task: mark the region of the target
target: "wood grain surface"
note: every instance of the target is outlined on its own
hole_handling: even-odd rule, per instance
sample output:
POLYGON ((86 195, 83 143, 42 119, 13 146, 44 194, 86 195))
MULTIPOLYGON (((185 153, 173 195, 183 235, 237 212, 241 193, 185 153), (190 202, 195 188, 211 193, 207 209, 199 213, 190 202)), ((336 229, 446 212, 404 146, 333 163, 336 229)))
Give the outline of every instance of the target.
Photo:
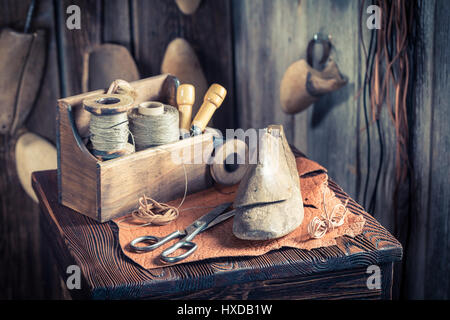
POLYGON ((56 13, 60 18, 57 27, 59 31, 60 63, 62 70, 61 84, 63 87, 63 97, 70 96, 82 93, 83 60, 85 53, 96 45, 101 43, 102 33, 102 0, 64 0, 62 1, 57 1, 56 13), (81 18, 81 28, 71 30, 66 27, 66 19, 70 16, 66 13, 66 9, 71 5, 76 5, 80 8, 81 18))
MULTIPOLYGON (((59 278, 54 275, 57 271, 55 262, 53 257, 47 255, 48 252, 44 246, 39 228, 39 206, 30 199, 21 186, 16 173, 14 148, 16 137, 11 139, 5 136, 0 136, 0 275, 0 299, 32 299, 38 297, 58 298, 62 296, 59 278)), ((25 19, 31 0, 20 1, 12 0, 1 0, 0 5, 0 28, 11 27, 19 31, 23 31, 25 19)), ((54 100, 58 93, 52 91, 57 85, 59 79, 53 77, 52 67, 47 66, 47 72, 44 76, 43 84, 47 87, 42 89, 35 107, 45 113, 51 110, 51 105, 55 106, 54 100)), ((48 29, 52 23, 52 0, 42 0, 40 6, 37 7, 31 26, 31 31, 41 28, 48 29)), ((55 127, 52 123, 52 117, 47 115, 39 127, 49 134, 45 137, 50 138, 55 127), (45 124, 50 125, 50 129, 45 128, 45 124)), ((51 42, 51 30, 47 30, 47 40, 51 42)), ((29 119, 35 119, 35 114, 31 112, 29 119)), ((37 128, 27 122, 30 128, 37 128)), ((18 134, 23 133, 20 129, 18 134)))
MULTIPOLYGON (((159 74, 164 53, 170 41, 178 37, 182 37, 190 43, 197 55, 204 71, 208 84, 219 83, 228 90, 227 96, 223 104, 217 111, 210 126, 223 130, 236 127, 235 116, 233 62, 232 23, 230 1, 224 0, 204 0, 194 15, 188 16, 184 15, 178 8, 175 1, 159 0, 148 1, 144 0, 131 0, 133 19, 133 26, 132 31, 134 54, 143 78, 159 74)), ((203 97, 196 97, 196 99, 203 99, 203 97)))
MULTIPOLYGON (((63 271, 71 264, 77 264, 82 270, 84 285, 82 289, 85 297, 96 299, 140 298, 155 298, 182 295, 193 292, 253 282, 285 278, 311 276, 320 273, 324 275, 341 270, 358 269, 374 264, 381 265, 390 264, 402 258, 402 247, 373 217, 363 212, 358 204, 351 199, 348 206, 354 214, 363 214, 367 220, 363 234, 353 239, 344 237, 335 246, 309 251, 287 248, 270 252, 266 255, 249 258, 227 258, 202 261, 148 270, 138 267, 124 256, 119 246, 116 227, 111 223, 100 224, 91 219, 58 204, 56 193, 56 171, 41 171, 33 174, 33 184, 42 206, 42 217, 49 226, 47 235, 52 241, 52 246, 63 271)), ((348 197, 334 182, 330 181, 330 188, 342 199, 348 197)), ((283 296, 288 299, 289 294, 283 296)))
MULTIPOLYGON (((448 98, 448 62, 444 61, 443 52, 447 52, 449 47, 448 34, 450 2, 443 0, 418 0, 420 10, 416 19, 419 37, 411 57, 415 59, 413 106, 408 112, 411 147, 409 151, 414 176, 400 185, 399 191, 398 212, 394 211, 395 173, 395 129, 387 112, 381 112, 379 136, 375 121, 366 128, 361 87, 365 69, 365 56, 359 42, 359 18, 362 1, 344 0, 339 1, 287 0, 281 4, 272 0, 249 1, 234 0, 232 4, 235 60, 235 76, 238 123, 242 128, 260 127, 272 122, 283 123, 290 142, 327 168, 331 176, 357 201, 367 209, 376 190, 375 206, 371 212, 383 226, 395 235, 408 251, 403 266, 396 265, 394 296, 417 298, 436 297, 448 298, 450 294, 450 283, 447 279, 449 255, 440 253, 443 239, 448 239, 449 189, 447 183, 449 176, 448 156, 450 136, 446 109, 448 98), (316 32, 332 36, 333 49, 331 55, 349 82, 344 88, 321 98, 319 102, 300 114, 289 116, 281 112, 278 89, 283 73, 291 63, 306 56, 306 46, 316 32), (375 185, 381 157, 382 161, 377 189, 375 185)), ((365 26, 369 1, 364 1, 362 28, 367 49, 371 32, 365 26)))
POLYGON ((306 150, 307 124, 306 114, 300 114, 295 116, 284 114, 280 107, 279 96, 279 87, 284 72, 292 62, 300 58, 302 52, 306 50, 306 34, 302 36, 304 32, 297 14, 300 1, 284 1, 282 6, 275 1, 268 0, 258 1, 244 1, 236 0, 232 2, 233 12, 233 23, 236 84, 237 126, 245 130, 249 128, 263 128, 270 124, 281 124, 285 129, 287 140, 302 150, 306 150))
POLYGON ((405 243, 406 254, 404 284, 402 293, 406 297, 414 299, 450 299, 450 280, 448 276, 450 269, 450 254, 448 249, 450 245, 450 190, 449 186, 450 176, 450 117, 448 111, 448 102, 450 98, 450 91, 448 86, 450 70, 446 52, 449 52, 450 43, 447 38, 450 31, 450 2, 443 0, 434 0, 428 1, 422 0, 420 4, 420 13, 418 22, 421 27, 417 47, 415 107, 411 112, 413 130, 411 160, 415 170, 412 185, 410 227, 405 243))
POLYGON ((56 100, 60 97, 61 91, 59 77, 59 67, 57 63, 58 57, 55 21, 55 8, 53 0, 42 0, 37 4, 32 26, 35 29, 42 29, 46 31, 47 53, 44 77, 41 83, 40 91, 33 109, 26 123, 26 127, 32 132, 37 134, 55 144, 56 142, 56 100))
POLYGON ((214 288, 180 294, 175 294, 159 297, 162 299, 180 299, 187 300, 202 299, 235 300, 276 300, 280 299, 293 300, 336 300, 340 299, 351 300, 365 300, 390 299, 392 293, 390 288, 392 281, 392 263, 387 263, 380 266, 382 279, 381 289, 368 289, 366 268, 361 268, 316 274, 305 276, 298 276, 276 279, 255 281, 233 285, 225 287, 214 288))
MULTIPOLYGON (((213 184, 208 165, 195 164, 199 156, 210 155, 213 150, 213 135, 209 133, 154 148, 150 148, 139 152, 108 161, 99 161, 90 153, 80 139, 76 129, 71 119, 74 109, 82 106, 83 100, 96 96, 103 90, 97 90, 59 100, 57 119, 58 174, 59 194, 61 203, 100 222, 104 222, 123 215, 136 209, 136 200, 139 195, 146 194, 165 202, 182 196, 184 192, 191 193, 205 189, 213 184), (180 157, 186 164, 177 166, 171 158, 172 154, 180 157), (153 183, 142 183, 149 180, 153 183), (186 182, 190 187, 186 190, 186 182)), ((136 93, 134 104, 149 100, 157 100, 166 103, 174 102, 178 80, 168 74, 139 80, 131 83, 136 93)))

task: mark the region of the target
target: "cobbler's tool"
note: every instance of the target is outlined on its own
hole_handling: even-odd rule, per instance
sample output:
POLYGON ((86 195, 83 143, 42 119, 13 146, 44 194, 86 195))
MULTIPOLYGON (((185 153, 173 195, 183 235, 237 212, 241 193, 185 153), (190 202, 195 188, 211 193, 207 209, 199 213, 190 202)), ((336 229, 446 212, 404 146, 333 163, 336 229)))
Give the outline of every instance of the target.
POLYGON ((244 141, 236 139, 226 141, 226 142, 215 148, 214 155, 214 162, 210 167, 210 171, 213 178, 218 184, 225 185, 233 185, 240 182, 247 170, 248 158, 248 149, 247 145, 244 141))
POLYGON ((181 12, 186 15, 190 15, 194 13, 195 13, 201 2, 201 0, 175 0, 176 3, 181 12))
POLYGON ((205 129, 207 125, 211 119, 214 113, 221 105, 226 97, 227 91, 225 88, 218 84, 213 84, 209 88, 204 97, 203 103, 195 117, 191 125, 190 131, 193 136, 201 134, 205 129))
POLYGON ((189 133, 192 115, 192 106, 195 101, 195 86, 188 84, 183 84, 178 87, 177 92, 177 101, 178 109, 180 113, 179 126, 180 130, 180 134, 182 138, 188 137, 191 134, 189 133))
POLYGON ((339 89, 345 85, 348 81, 341 74, 334 60, 328 57, 331 49, 331 43, 328 38, 324 38, 323 36, 316 34, 309 44, 307 52, 307 60, 303 59, 297 61, 290 65, 283 76, 280 87, 280 99, 282 110, 289 114, 293 114, 298 113, 304 110, 314 103, 318 101, 321 96, 339 89), (323 45, 323 54, 320 62, 321 70, 313 68, 313 48, 316 43, 323 45))
POLYGON ((90 138, 93 148, 93 154, 97 157, 103 160, 109 160, 134 151, 129 147, 128 139, 129 135, 127 111, 132 107, 134 101, 132 97, 128 95, 110 94, 104 94, 83 100, 84 109, 91 114, 90 125, 89 123, 90 138))
POLYGON ((137 110, 135 109, 131 111, 128 115, 130 122, 130 129, 135 141, 137 151, 145 149, 154 146, 158 146, 174 142, 179 140, 180 133, 179 126, 179 112, 175 107, 155 101, 149 101, 140 104, 137 110))
MULTIPOLYGON (((161 73, 164 74, 168 73, 178 78, 181 84, 191 84, 195 87, 196 95, 199 97, 203 97, 208 89, 208 84, 203 69, 197 56, 191 45, 184 38, 177 38, 171 41, 166 50, 161 67, 161 73)), ((196 114, 199 109, 202 102, 201 99, 197 99, 192 108, 192 113, 196 114)))
POLYGON ((0 134, 8 134, 12 136, 22 125, 31 111, 38 93, 43 75, 46 56, 46 49, 45 32, 41 30, 34 33, 28 33, 27 29, 24 34, 5 28, 0 33, 0 134))
POLYGON ((167 263, 176 263, 186 258, 196 250, 198 246, 192 240, 200 233, 222 222, 231 217, 235 214, 234 210, 225 212, 231 205, 231 203, 225 203, 220 205, 205 215, 196 220, 183 231, 178 230, 162 238, 151 236, 144 236, 136 238, 130 243, 130 247, 136 251, 143 252, 153 251, 172 240, 178 238, 183 238, 163 251, 160 257, 161 260, 167 263), (177 256, 169 256, 180 249, 185 249, 189 251, 177 256), (144 243, 149 242, 154 244, 146 246, 139 246, 138 243, 144 243))
POLYGON ((50 142, 31 132, 25 132, 19 136, 15 145, 15 154, 16 170, 20 183, 27 194, 37 203, 39 203, 37 197, 32 187, 31 180, 32 182, 31 176, 34 171, 48 170, 57 168, 57 150, 50 142))
POLYGON ((234 203, 236 214, 233 223, 233 234, 240 239, 251 240, 265 240, 279 238, 293 231, 302 223, 304 214, 303 202, 300 190, 300 183, 295 158, 286 140, 282 125, 273 125, 268 127, 259 138, 258 159, 256 164, 249 164, 247 171, 239 186, 234 203))

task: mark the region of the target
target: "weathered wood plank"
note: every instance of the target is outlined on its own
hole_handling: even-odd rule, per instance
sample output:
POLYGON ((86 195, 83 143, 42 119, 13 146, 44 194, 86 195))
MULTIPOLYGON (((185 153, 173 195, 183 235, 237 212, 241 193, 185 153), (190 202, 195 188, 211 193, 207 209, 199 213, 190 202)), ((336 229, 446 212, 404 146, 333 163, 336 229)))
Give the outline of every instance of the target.
POLYGON ((237 0, 232 2, 233 10, 233 21, 235 48, 236 101, 237 107, 237 126, 244 129, 253 128, 263 128, 270 124, 283 124, 289 142, 294 144, 302 150, 308 152, 306 141, 306 114, 294 116, 284 114, 280 107, 279 88, 284 72, 291 63, 300 58, 306 47, 305 39, 306 35, 301 27, 298 12, 300 8, 297 0, 278 2, 269 0, 265 1, 243 1, 237 0))
POLYGON ((391 269, 389 264, 380 266, 383 279, 382 284, 386 286, 382 289, 368 289, 366 268, 359 268, 355 270, 346 270, 319 274, 308 276, 301 276, 278 279, 257 281, 241 284, 203 290, 182 295, 171 295, 163 297, 157 297, 163 299, 173 299, 194 300, 198 299, 219 300, 267 300, 271 299, 300 300, 320 300, 325 299, 329 300, 348 299, 389 299, 390 289, 391 284, 389 276, 391 269))
MULTIPOLYGON (((6 153, 4 149, 0 154, 0 172, 1 176, 0 185, 0 230, 1 234, 0 241, 0 287, 2 288, 0 295, 3 299, 16 298, 32 298, 36 296, 43 297, 42 274, 43 264, 40 255, 40 235, 38 227, 39 222, 38 207, 33 201, 22 189, 15 173, 15 161, 13 149, 6 153)), ((3 149, 8 143, 10 148, 12 144, 2 136, 1 148, 3 149)))
POLYGON ((49 140, 54 144, 56 143, 56 101, 60 96, 58 57, 54 16, 55 12, 53 1, 49 0, 42 0, 37 3, 36 10, 32 25, 33 29, 43 28, 46 32, 47 44, 47 53, 45 74, 41 86, 40 91, 33 109, 26 123, 27 128, 31 131, 49 140))
POLYGON ((116 43, 125 46, 131 53, 132 49, 130 13, 129 1, 119 0, 103 0, 102 17, 102 42, 107 43, 116 43))
MULTIPOLYGON (((183 15, 176 5, 174 1, 158 0, 150 1, 132 0, 132 11, 134 31, 133 38, 136 59, 143 78, 160 74, 161 65, 166 48, 170 41, 178 37, 186 39, 192 46, 196 52, 205 74, 208 84, 216 82, 224 86, 228 91, 227 96, 223 104, 214 115, 213 120, 214 126, 220 129, 233 128, 234 124, 234 94, 232 36, 230 2, 226 0, 204 0, 194 15, 188 16, 183 15)), ((203 97, 196 97, 196 99, 203 99, 203 97)))
POLYGON ((431 218, 429 214, 430 188, 430 170, 432 163, 432 144, 431 146, 433 99, 433 76, 434 64, 433 60, 434 42, 435 25, 434 21, 436 0, 421 1, 420 22, 421 27, 417 44, 415 98, 415 107, 412 113, 412 133, 411 161, 414 169, 411 205, 411 236, 405 248, 405 270, 402 296, 406 298, 415 299, 425 299, 426 275, 428 271, 426 258, 428 244, 427 239, 428 233, 426 229, 431 218))
POLYGON ((61 18, 57 26, 60 30, 61 38, 61 48, 62 52, 60 52, 62 62, 63 74, 62 85, 64 86, 63 91, 66 97, 82 93, 83 58, 87 50, 100 43, 101 43, 101 0, 63 0, 58 4, 57 13, 61 18), (76 5, 80 8, 81 18, 81 29, 75 29, 71 30, 66 27, 66 20, 69 15, 65 11, 71 5, 76 5))
POLYGON ((420 27, 419 40, 416 46, 416 60, 415 107, 411 114, 412 122, 412 142, 411 159, 414 170, 412 194, 411 199, 411 229, 406 249, 403 294, 405 298, 420 299, 428 298, 435 299, 447 299, 450 295, 450 283, 448 277, 450 256, 447 249, 450 237, 449 218, 450 210, 448 181, 450 180, 449 156, 450 144, 449 118, 447 110, 449 97, 448 84, 449 69, 445 56, 449 46, 448 40, 450 5, 447 1, 435 0, 431 1, 420 1, 420 27))
POLYGON ((2 9, 0 12, 0 27, 2 28, 7 26, 14 29, 20 31, 24 29, 25 22, 28 9, 30 4, 31 4, 31 0, 20 1, 8 0, 1 0, 2 9))
MULTIPOLYGON (((383 156, 374 209, 377 219, 392 232, 397 232, 405 244, 408 230, 407 217, 409 208, 408 203, 408 182, 402 185, 400 195, 407 195, 401 198, 399 214, 396 218, 393 213, 393 196, 395 189, 395 132, 393 124, 385 109, 381 116, 380 127, 384 146, 381 148, 376 124, 369 117, 370 154, 369 153, 361 89, 365 67, 365 58, 359 42, 359 26, 360 2, 348 0, 336 1, 285 1, 282 5, 273 1, 243 1, 235 0, 233 4, 235 43, 235 55, 236 91, 239 125, 245 128, 266 126, 270 122, 282 123, 292 142, 306 152, 309 157, 323 164, 329 170, 329 174, 353 197, 361 203, 365 203, 367 209, 374 191, 380 156, 383 151, 383 156), (306 57, 306 48, 313 35, 318 32, 332 36, 333 49, 330 56, 337 62, 342 74, 348 78, 348 83, 344 88, 323 97, 306 111, 293 117, 282 113, 279 104, 279 85, 286 68, 295 60, 306 57), (365 188, 368 173, 370 173, 366 193, 365 188), (367 160, 370 155, 370 163, 367 160)), ((363 10, 362 24, 367 48, 369 40, 370 32, 365 26, 365 20, 367 16, 363 10)))
POLYGON ((360 77, 360 70, 358 35, 358 21, 359 6, 358 2, 348 0, 344 1, 333 1, 321 2, 319 7, 315 1, 301 1, 301 18, 306 32, 303 41, 308 42, 316 32, 332 36, 333 49, 331 55, 338 65, 342 74, 348 78, 348 83, 345 87, 322 98, 312 107, 307 110, 308 118, 308 127, 307 131, 308 147, 307 154, 310 158, 323 164, 329 170, 329 174, 352 196, 357 196, 356 185, 357 140, 360 134, 358 126, 359 118, 359 113, 355 99, 358 91, 358 84, 360 77))
MULTIPOLYGON (((2 289, 0 293, 0 299, 9 299, 14 298, 18 299, 55 298, 59 297, 59 281, 54 272, 53 265, 54 261, 42 257, 41 233, 39 231, 39 207, 27 195, 21 187, 16 173, 14 151, 14 141, 2 136, 0 144, 0 267, 0 285, 2 289)), ((23 30, 28 8, 32 1, 0 0, 0 28, 7 27, 12 27, 19 31, 23 30)), ((42 0, 36 7, 31 26, 31 31, 41 28, 50 28, 51 22, 47 20, 52 16, 52 1, 42 0)), ((41 90, 41 95, 35 109, 45 112, 50 109, 43 105, 53 93, 52 88, 56 87, 58 79, 50 79, 52 72, 49 66, 44 79, 45 89, 41 90)), ((47 29, 47 36, 51 38, 52 31, 47 29)))
MULTIPOLYGON (((157 298, 177 293, 181 295, 188 292, 204 290, 250 282, 334 272, 339 270, 363 268, 368 265, 390 263, 401 259, 402 249, 398 242, 368 214, 361 211, 360 207, 352 200, 349 201, 349 209, 356 214, 362 214, 368 219, 362 235, 353 239, 342 237, 342 250, 336 247, 323 248, 310 251, 287 248, 270 252, 262 256, 252 257, 239 257, 208 260, 148 270, 143 269, 124 257, 117 239, 117 227, 112 223, 101 224, 58 204, 56 196, 56 174, 53 170, 34 173, 33 185, 42 203, 42 215, 49 225, 54 241, 53 248, 59 257, 62 268, 75 262, 82 270, 84 280, 87 284, 87 293, 90 298, 99 299, 140 298, 157 298)), ((337 185, 331 182, 330 187, 342 198, 349 197, 337 185)))
POLYGON ((429 169, 430 178, 428 212, 429 217, 426 258, 427 271, 425 275, 425 296, 432 299, 449 299, 450 295, 450 254, 448 249, 450 245, 450 190, 449 186, 450 178, 450 116, 448 110, 448 104, 450 100, 449 80, 450 68, 448 61, 450 24, 450 5, 448 1, 442 0, 437 0, 435 8, 434 27, 433 69, 431 122, 429 125, 431 129, 430 151, 431 163, 429 169))

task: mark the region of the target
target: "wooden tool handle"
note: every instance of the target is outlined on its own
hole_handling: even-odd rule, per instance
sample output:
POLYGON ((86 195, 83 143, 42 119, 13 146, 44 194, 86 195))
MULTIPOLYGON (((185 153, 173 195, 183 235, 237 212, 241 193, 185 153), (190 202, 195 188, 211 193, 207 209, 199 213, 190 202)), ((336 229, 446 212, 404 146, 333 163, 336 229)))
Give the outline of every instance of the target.
POLYGON ((192 107, 195 101, 195 87, 190 84, 183 84, 178 87, 177 92, 177 103, 180 114, 179 125, 180 131, 183 138, 186 134, 188 137, 189 132, 192 114, 192 107))
POLYGON ((224 100, 227 93, 227 90, 219 84, 212 84, 208 90, 205 95, 203 103, 193 121, 191 125, 191 131, 193 135, 198 135, 202 133, 206 127, 208 123, 212 117, 217 108, 219 108, 224 100))

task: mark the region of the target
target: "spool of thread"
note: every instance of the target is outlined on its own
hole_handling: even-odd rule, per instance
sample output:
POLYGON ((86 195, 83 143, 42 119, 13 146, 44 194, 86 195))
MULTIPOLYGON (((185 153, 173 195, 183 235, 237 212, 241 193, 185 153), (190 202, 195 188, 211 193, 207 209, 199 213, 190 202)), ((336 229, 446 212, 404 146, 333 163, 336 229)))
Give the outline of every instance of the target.
POLYGON ((248 149, 247 145, 244 141, 236 139, 229 140, 215 149, 214 162, 210 167, 210 171, 213 178, 218 184, 225 185, 233 185, 239 183, 242 179, 247 169, 248 159, 248 149))
POLYGON ((133 105, 134 99, 128 95, 114 94, 103 94, 95 97, 83 100, 84 109, 92 114, 89 125, 90 139, 93 149, 92 153, 100 160, 107 160, 116 158, 120 156, 134 152, 134 146, 128 143, 129 133, 127 112, 133 105))
POLYGON ((160 115, 164 113, 164 106, 162 103, 156 102, 145 102, 141 104, 140 104, 138 108, 139 115, 140 114, 146 116, 156 116, 160 115))
POLYGON ((137 152, 138 151, 155 146, 171 143, 179 140, 179 112, 175 107, 154 101, 148 101, 140 104, 138 108, 133 110, 129 113, 130 125, 130 130, 134 138, 137 152))

